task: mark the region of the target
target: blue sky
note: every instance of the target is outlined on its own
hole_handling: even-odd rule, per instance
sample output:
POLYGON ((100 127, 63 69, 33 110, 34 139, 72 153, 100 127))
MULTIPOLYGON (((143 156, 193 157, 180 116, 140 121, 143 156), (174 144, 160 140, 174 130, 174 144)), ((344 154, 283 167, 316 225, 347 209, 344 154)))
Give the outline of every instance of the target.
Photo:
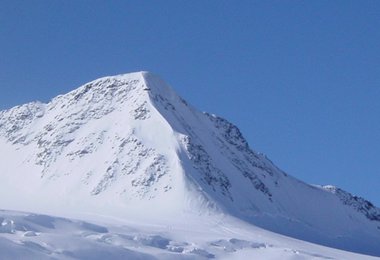
POLYGON ((311 184, 333 184, 370 200, 380 207, 380 170, 378 166, 380 156, 380 2, 376 1, 151 1, 33 1, 1 0, 0 8, 0 110, 34 100, 46 101, 59 94, 64 93, 98 77, 142 70, 148 70, 160 75, 182 96, 199 109, 220 115, 237 124, 254 149, 266 153, 281 169, 311 184))

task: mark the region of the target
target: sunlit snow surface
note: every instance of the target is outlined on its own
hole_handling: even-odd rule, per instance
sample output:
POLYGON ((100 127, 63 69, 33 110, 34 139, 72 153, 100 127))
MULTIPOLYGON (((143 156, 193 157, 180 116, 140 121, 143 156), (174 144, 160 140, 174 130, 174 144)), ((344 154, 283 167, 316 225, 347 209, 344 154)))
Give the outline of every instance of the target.
POLYGON ((194 216, 164 224, 152 224, 142 223, 102 216, 86 216, 92 221, 85 221, 28 213, 23 213, 11 211, 0 211, 0 259, 347 259, 375 259, 375 257, 365 256, 320 246, 278 235, 228 217, 223 216, 208 218, 194 216))
POLYGON ((3 238, 0 255, 9 252, 4 248, 19 248, 21 253, 27 250, 40 253, 54 252, 59 257, 78 257, 88 259, 91 252, 91 257, 115 258, 120 250, 127 254, 146 254, 164 259, 171 257, 243 257, 259 255, 266 259, 272 255, 297 259, 340 255, 336 251, 281 237, 263 229, 313 243, 369 255, 380 256, 380 209, 365 200, 333 186, 313 186, 296 179, 280 170, 264 155, 252 150, 237 127, 220 117, 198 111, 181 98, 160 78, 148 72, 139 72, 94 80, 66 94, 58 96, 46 104, 34 102, 0 112, 0 208, 62 216, 98 222, 100 216, 105 215, 105 229, 92 230, 95 226, 46 217, 23 217, 4 212, 1 229, 3 238), (37 219, 38 223, 29 223, 30 218, 37 219), (102 253, 110 251, 109 257, 103 257, 102 253), (111 216, 119 221, 109 221, 111 216), (241 221, 225 221, 235 218, 241 221))

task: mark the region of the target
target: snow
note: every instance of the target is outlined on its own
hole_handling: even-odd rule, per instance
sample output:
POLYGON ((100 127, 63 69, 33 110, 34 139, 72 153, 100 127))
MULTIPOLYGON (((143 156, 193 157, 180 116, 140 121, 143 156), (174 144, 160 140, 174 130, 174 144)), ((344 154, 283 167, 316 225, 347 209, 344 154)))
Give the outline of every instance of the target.
POLYGON ((213 218, 191 217, 186 224, 179 221, 175 221, 166 225, 152 225, 142 222, 138 223, 120 219, 116 220, 93 215, 91 219, 97 219, 97 223, 72 219, 30 213, 10 211, 0 211, 0 220, 4 223, 11 223, 12 228, 0 230, 0 245, 1 259, 160 259, 299 259, 377 259, 373 257, 356 254, 316 245, 278 235, 228 217, 213 218))
POLYGON ((36 215, 33 223, 30 213, 4 212, 9 215, 2 226, 0 247, 16 248, 14 253, 32 251, 45 256, 75 258, 101 257, 108 252, 116 259, 119 254, 136 258, 176 259, 179 255, 185 259, 224 258, 240 259, 249 256, 281 257, 292 259, 328 258, 343 259, 358 259, 357 255, 311 244, 309 242, 359 253, 380 256, 380 210, 366 200, 331 186, 311 186, 283 172, 265 156, 252 150, 236 126, 217 116, 199 112, 180 97, 158 76, 146 71, 101 78, 86 84, 71 92, 57 97, 46 104, 34 102, 0 112, 0 209, 35 212, 49 216, 36 215), (17 230, 18 221, 36 229, 17 230), (69 219, 85 219, 86 224, 69 219), (96 248, 96 254, 90 256, 92 247, 96 248), (67 227, 70 232, 57 227, 62 225, 67 227), (126 238, 130 236, 139 237, 132 241, 126 238), (103 220, 105 225, 92 224, 103 220), (90 232, 89 236, 82 235, 83 231, 90 232), (70 220, 52 217, 59 215, 70 220), (75 241, 75 249, 69 241, 75 241), (49 223, 56 228, 47 227, 49 223), (303 242, 288 237, 307 241, 303 242))

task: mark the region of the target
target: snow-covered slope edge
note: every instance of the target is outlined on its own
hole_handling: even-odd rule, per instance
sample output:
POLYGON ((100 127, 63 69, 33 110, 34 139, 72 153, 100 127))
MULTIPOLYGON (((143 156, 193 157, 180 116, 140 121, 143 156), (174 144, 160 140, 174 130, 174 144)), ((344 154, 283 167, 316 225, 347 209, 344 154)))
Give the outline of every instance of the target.
POLYGON ((224 218, 205 218, 201 216, 187 220, 187 225, 176 222, 153 226, 145 223, 133 223, 126 220, 101 218, 93 216, 96 220, 84 221, 38 214, 0 210, 0 256, 2 260, 25 259, 155 259, 283 259, 343 259, 348 260, 369 259, 375 259, 375 257, 366 256, 316 245, 278 235, 232 219, 224 218))
POLYGON ((310 186, 284 173, 263 155, 252 151, 236 126, 217 116, 199 112, 180 97, 158 77, 150 73, 138 72, 95 80, 67 94, 56 97, 49 104, 31 103, 0 112, 0 170, 2 181, 0 185, 0 208, 67 214, 69 212, 87 212, 139 219, 144 218, 152 222, 160 220, 165 221, 180 214, 230 214, 270 230, 302 239, 347 250, 380 256, 380 234, 379 209, 359 199, 354 203, 339 190, 310 186))

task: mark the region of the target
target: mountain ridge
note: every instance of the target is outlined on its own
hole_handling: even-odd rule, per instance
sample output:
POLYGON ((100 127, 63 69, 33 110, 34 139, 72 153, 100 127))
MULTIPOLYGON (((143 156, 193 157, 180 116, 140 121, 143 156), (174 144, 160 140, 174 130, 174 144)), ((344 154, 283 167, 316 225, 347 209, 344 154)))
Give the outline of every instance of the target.
POLYGON ((4 181, 1 185, 0 197, 6 198, 16 190, 20 191, 19 198, 0 199, 0 206, 8 208, 38 210, 66 208, 71 211, 108 212, 117 216, 142 216, 149 212, 160 215, 174 215, 184 212, 195 212, 199 214, 229 214, 264 228, 287 235, 313 242, 354 251, 380 255, 379 244, 375 239, 380 238, 380 210, 367 201, 358 199, 343 190, 326 187, 314 187, 296 179, 280 170, 265 156, 252 150, 238 128, 226 120, 215 115, 199 112, 180 97, 158 76, 147 72, 133 73, 101 78, 90 82, 66 94, 57 96, 48 103, 33 102, 0 112, 0 141, 5 165, 0 166, 4 181), (27 205, 32 197, 35 205, 27 205), (356 238, 350 237, 359 232, 356 238))

